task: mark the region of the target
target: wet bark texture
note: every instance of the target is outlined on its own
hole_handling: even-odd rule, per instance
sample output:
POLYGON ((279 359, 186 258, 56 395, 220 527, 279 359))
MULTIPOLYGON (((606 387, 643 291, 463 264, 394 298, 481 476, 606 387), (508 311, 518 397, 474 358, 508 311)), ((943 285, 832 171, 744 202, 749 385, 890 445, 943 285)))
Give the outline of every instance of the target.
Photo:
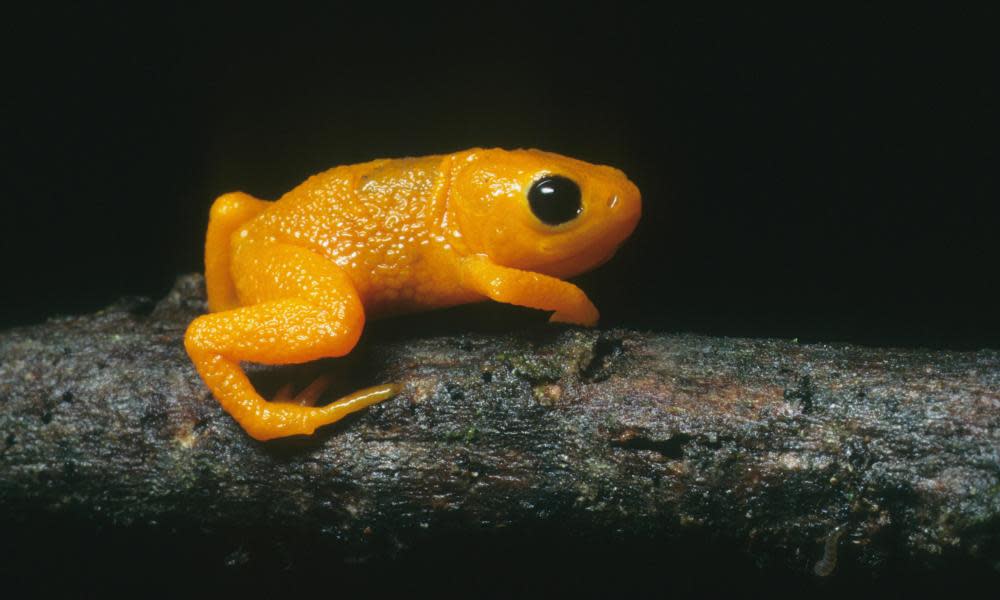
MULTIPOLYGON (((800 345, 794 341, 737 339, 550 326, 496 336, 479 334, 412 337, 376 331, 348 358, 292 368, 252 367, 252 379, 265 396, 290 379, 303 384, 322 370, 338 374, 339 392, 389 380, 404 384, 400 396, 322 430, 315 437, 260 443, 251 439, 221 410, 198 378, 182 348, 183 329, 204 307, 201 278, 189 275, 160 304, 126 300, 95 315, 66 318, 0 333, 0 507, 4 527, 28 527, 43 520, 114 530, 140 528, 146 536, 252 531, 283 539, 309 539, 355 560, 430 547, 434 540, 533 531, 572 543, 698 543, 732 549, 758 567, 769 566, 815 578, 846 569, 876 573, 892 564, 929 572, 956 563, 994 568, 1000 563, 1000 353, 877 349, 845 345, 800 345)), ((238 550, 226 559, 237 564, 249 560, 238 550)))

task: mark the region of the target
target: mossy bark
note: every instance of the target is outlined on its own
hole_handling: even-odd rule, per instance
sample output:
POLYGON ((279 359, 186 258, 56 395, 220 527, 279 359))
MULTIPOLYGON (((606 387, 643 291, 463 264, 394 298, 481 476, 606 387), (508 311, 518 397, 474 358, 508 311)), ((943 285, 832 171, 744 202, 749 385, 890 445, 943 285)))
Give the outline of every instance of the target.
POLYGON ((845 568, 876 572, 896 563, 927 571, 951 563, 1000 565, 1000 354, 994 351, 952 352, 877 348, 551 326, 499 335, 472 334, 419 337, 375 331, 350 357, 293 368, 251 367, 253 382, 268 394, 290 379, 302 383, 323 369, 338 374, 339 391, 389 381, 403 384, 401 395, 305 438, 259 443, 248 437, 220 408, 198 378, 182 348, 186 324, 204 308, 201 279, 190 275, 160 304, 127 300, 94 315, 54 319, 44 324, 0 333, 0 508, 6 527, 27 527, 44 519, 108 528, 142 527, 148 535, 188 528, 210 537, 216 532, 265 531, 276 538, 303 535, 348 557, 382 556, 430 545, 435 538, 535 530, 566 540, 668 541, 714 540, 760 564, 777 565, 786 572, 825 576, 845 568))

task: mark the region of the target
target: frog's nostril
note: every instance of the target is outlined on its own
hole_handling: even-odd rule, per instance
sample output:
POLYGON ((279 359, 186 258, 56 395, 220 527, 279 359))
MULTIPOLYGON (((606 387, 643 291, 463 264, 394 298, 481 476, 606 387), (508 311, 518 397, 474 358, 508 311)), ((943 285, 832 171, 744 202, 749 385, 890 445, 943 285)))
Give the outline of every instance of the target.
POLYGON ((614 209, 619 203, 619 197, 616 193, 609 198, 608 203, 608 208, 610 209, 614 209))

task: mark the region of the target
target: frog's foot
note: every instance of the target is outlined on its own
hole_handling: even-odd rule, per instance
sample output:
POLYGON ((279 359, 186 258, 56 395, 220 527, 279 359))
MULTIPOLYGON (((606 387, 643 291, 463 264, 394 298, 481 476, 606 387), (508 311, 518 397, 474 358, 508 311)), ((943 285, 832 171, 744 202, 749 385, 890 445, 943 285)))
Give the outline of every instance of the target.
POLYGON ((578 325, 586 327, 594 327, 597 323, 599 319, 599 314, 598 310, 585 295, 575 299, 570 308, 557 310, 549 317, 549 322, 554 323, 565 323, 578 325))
POLYGON ((343 397, 325 406, 314 409, 319 426, 338 420, 351 413, 388 399, 398 394, 402 387, 397 384, 384 384, 363 389, 343 397))
MULTIPOLYGON (((384 384, 363 389, 343 397, 319 409, 317 415, 327 414, 342 411, 346 414, 392 397, 398 393, 402 386, 395 384, 384 384)), ((293 396, 294 385, 290 383, 282 387, 275 396, 271 403, 282 403, 308 407, 313 407, 321 396, 330 386, 333 380, 330 375, 322 375, 297 394, 293 396)))
POLYGON ((291 407, 303 407, 309 411, 299 416, 302 420, 300 426, 308 429, 310 433, 317 428, 337 421, 349 414, 395 396, 402 387, 396 384, 386 384, 374 386, 357 391, 319 408, 313 408, 316 402, 322 394, 332 384, 332 378, 328 375, 323 375, 293 397, 292 392, 293 388, 292 384, 285 385, 277 394, 270 404, 285 404, 291 407))

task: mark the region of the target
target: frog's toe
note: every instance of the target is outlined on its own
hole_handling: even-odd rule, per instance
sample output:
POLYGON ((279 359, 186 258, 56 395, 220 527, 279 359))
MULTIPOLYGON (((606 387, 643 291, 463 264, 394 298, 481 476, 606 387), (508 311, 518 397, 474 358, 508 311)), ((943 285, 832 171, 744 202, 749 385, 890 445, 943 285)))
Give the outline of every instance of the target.
POLYGON ((321 411, 330 416, 335 416, 337 420, 342 416, 388 399, 398 394, 403 386, 396 384, 385 384, 362 389, 316 410, 321 411))
MULTIPOLYGON (((400 392, 401 386, 394 384, 386 384, 360 390, 321 407, 303 407, 285 406, 284 409, 294 409, 297 419, 294 431, 282 432, 281 436, 297 433, 311 434, 316 428, 335 423, 347 415, 388 399, 400 392)), ((302 395, 318 384, 314 382, 298 396, 302 395)), ((329 383, 325 382, 324 387, 329 383)))
POLYGON ((294 399, 294 387, 292 383, 288 383, 278 390, 272 400, 272 403, 293 403, 294 399))
POLYGON ((595 327, 599 319, 599 314, 596 309, 591 306, 580 311, 574 312, 555 311, 549 318, 549 322, 554 323, 564 323, 577 325, 585 327, 595 327))
POLYGON ((319 398, 330 386, 333 378, 329 375, 321 375, 299 393, 295 398, 293 402, 302 406, 314 406, 319 398))
POLYGON ((322 375, 293 397, 293 385, 290 383, 282 387, 276 394, 272 402, 295 404, 301 406, 310 407, 314 406, 322 394, 328 389, 332 382, 332 378, 328 375, 322 375))

